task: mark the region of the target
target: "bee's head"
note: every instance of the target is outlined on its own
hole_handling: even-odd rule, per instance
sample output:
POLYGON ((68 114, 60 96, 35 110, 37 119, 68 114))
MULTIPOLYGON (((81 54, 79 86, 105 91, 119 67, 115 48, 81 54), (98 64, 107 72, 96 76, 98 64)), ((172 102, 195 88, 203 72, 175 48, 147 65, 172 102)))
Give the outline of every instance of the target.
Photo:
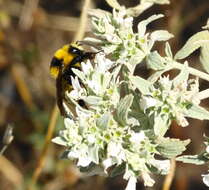
POLYGON ((82 55, 83 53, 83 48, 82 50, 81 46, 77 45, 79 44, 73 43, 69 45, 68 52, 69 53, 76 55, 82 55))

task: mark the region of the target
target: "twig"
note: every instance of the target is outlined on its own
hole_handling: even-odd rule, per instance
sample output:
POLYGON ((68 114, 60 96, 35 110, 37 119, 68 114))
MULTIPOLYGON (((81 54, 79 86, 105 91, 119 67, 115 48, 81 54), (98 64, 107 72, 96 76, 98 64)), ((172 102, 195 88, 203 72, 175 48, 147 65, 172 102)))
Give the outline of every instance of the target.
POLYGON ((40 156, 38 161, 37 166, 33 174, 31 183, 29 185, 28 190, 32 190, 34 185, 35 185, 39 177, 44 166, 48 149, 51 142, 51 140, 54 130, 58 116, 59 111, 57 107, 58 106, 54 106, 54 108, 52 112, 48 128, 47 133, 45 139, 44 145, 40 156))
POLYGON ((169 190, 173 180, 175 172, 176 164, 176 163, 175 159, 171 159, 171 165, 169 174, 166 176, 164 181, 162 190, 169 190))

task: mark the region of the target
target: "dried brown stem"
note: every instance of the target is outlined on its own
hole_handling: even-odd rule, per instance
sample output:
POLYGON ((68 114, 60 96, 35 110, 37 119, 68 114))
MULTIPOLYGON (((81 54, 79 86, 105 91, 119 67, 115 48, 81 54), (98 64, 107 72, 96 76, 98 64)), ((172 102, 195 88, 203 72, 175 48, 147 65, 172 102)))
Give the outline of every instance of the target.
POLYGON ((176 163, 175 159, 171 159, 171 165, 169 174, 166 176, 164 181, 162 190, 169 190, 173 180, 175 173, 176 163))

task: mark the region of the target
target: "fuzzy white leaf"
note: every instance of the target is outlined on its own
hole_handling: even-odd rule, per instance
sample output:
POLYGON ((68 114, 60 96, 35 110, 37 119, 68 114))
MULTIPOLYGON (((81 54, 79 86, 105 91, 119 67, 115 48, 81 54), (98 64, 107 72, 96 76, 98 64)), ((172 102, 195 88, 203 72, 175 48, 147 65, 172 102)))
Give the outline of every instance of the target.
POLYGON ((152 69, 155 70, 162 70, 166 67, 164 58, 159 55, 157 51, 153 51, 155 52, 152 52, 148 55, 146 59, 147 63, 147 67, 152 69))
POLYGON ((151 87, 152 83, 138 76, 131 76, 130 79, 133 84, 133 86, 134 84, 136 88, 138 88, 141 93, 145 95, 149 94, 150 90, 148 89, 151 87))
POLYGON ((208 43, 202 46, 201 50, 200 59, 201 64, 202 62, 203 68, 207 71, 205 72, 209 73, 209 41, 208 43))
POLYGON ((199 48, 204 45, 204 44, 209 42, 209 31, 205 30, 206 31, 202 31, 195 34, 191 37, 190 37, 186 43, 176 54, 174 58, 177 59, 183 59, 190 55, 192 53, 199 48))
POLYGON ((128 112, 133 100, 133 95, 128 95, 126 96, 122 99, 120 101, 117 107, 116 111, 115 118, 121 125, 125 125, 127 122, 127 118, 128 112))
POLYGON ((153 32, 152 32, 150 36, 151 40, 155 41, 153 42, 158 41, 165 41, 169 40, 169 39, 174 37, 174 35, 165 30, 158 30, 153 32))
POLYGON ((156 14, 158 15, 153 15, 147 19, 140 22, 137 27, 138 28, 138 32, 139 36, 144 36, 145 34, 147 25, 155 20, 159 19, 160 18, 164 17, 164 15, 160 14, 156 14))
POLYGON ((191 108, 189 108, 187 113, 184 115, 187 117, 193 118, 201 120, 209 120, 209 111, 208 111, 205 109, 197 105, 192 105, 191 108))

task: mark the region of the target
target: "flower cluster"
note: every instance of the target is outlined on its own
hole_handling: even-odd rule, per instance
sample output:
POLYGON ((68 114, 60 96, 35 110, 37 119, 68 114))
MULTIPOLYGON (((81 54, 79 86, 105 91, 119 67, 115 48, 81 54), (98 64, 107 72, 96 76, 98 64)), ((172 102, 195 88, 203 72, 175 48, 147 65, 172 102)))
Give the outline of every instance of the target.
MULTIPOLYGON (((183 65, 177 62, 173 57, 170 47, 167 42, 165 49, 166 56, 162 57, 157 51, 152 51, 153 46, 156 41, 166 41, 173 37, 170 33, 164 30, 159 30, 147 33, 146 28, 149 23, 163 16, 161 15, 154 15, 138 24, 138 32, 133 32, 133 18, 128 15, 124 8, 119 11, 114 10, 112 14, 104 11, 98 10, 91 12, 93 28, 94 38, 86 38, 85 40, 103 50, 97 53, 94 60, 88 60, 81 64, 81 70, 72 69, 76 76, 72 80, 73 90, 66 94, 66 100, 74 104, 76 115, 71 118, 65 118, 65 129, 52 141, 66 147, 63 157, 78 161, 77 164, 81 171, 91 174, 98 174, 102 175, 115 176, 123 173, 124 179, 128 180, 127 190, 134 189, 138 178, 142 177, 146 186, 152 186, 154 182, 150 175, 154 173, 165 175, 169 171, 170 163, 168 159, 176 157, 185 150, 189 140, 182 141, 178 139, 170 138, 164 136, 169 128, 172 121, 176 121, 180 126, 187 126, 188 122, 185 117, 189 117, 199 119, 209 119, 209 112, 200 106, 198 79, 189 79, 189 74, 195 74, 199 77, 209 78, 206 74, 202 75, 189 67, 187 63, 183 65), (157 71, 147 80, 139 76, 134 75, 135 66, 143 62, 151 69, 157 71), (167 77, 163 76, 164 72, 176 68, 182 70, 175 78, 171 80, 167 77), (85 108, 79 105, 79 100, 85 101, 85 108), (162 159, 157 159, 155 155, 160 155, 162 159)), ((186 56, 185 49, 190 49, 186 47, 182 51, 178 52, 178 57, 186 56)), ((70 113, 70 108, 67 104, 66 108, 70 113)))
POLYGON ((188 76, 189 75, 185 75, 180 81, 179 76, 170 81, 168 76, 159 77, 161 78, 151 87, 149 95, 143 95, 140 101, 140 105, 143 111, 150 115, 154 114, 155 119, 159 117, 163 118, 167 125, 171 123, 172 120, 176 120, 179 125, 184 127, 188 125, 188 122, 185 117, 188 111, 193 104, 197 105, 201 102, 198 98, 199 86, 198 79, 194 80, 187 80, 188 76))
POLYGON ((100 174, 100 175, 107 174, 114 176, 124 171, 124 178, 128 180, 132 183, 133 179, 137 179, 141 175, 144 179, 145 185, 152 186, 155 181, 150 178, 149 174, 154 167, 158 173, 167 174, 170 164, 169 160, 159 160, 154 157, 158 152, 156 148, 158 144, 153 142, 147 135, 145 131, 141 129, 140 123, 136 121, 133 117, 129 116, 129 111, 133 101, 133 97, 130 93, 120 100, 120 80, 117 78, 118 74, 118 69, 114 67, 111 73, 108 71, 115 63, 105 58, 103 53, 98 53, 93 66, 89 60, 85 63, 82 63, 82 72, 75 70, 75 72, 85 85, 85 89, 80 86, 77 78, 73 79, 73 86, 74 90, 67 94, 67 97, 76 103, 76 100, 83 99, 86 103, 89 109, 85 110, 77 104, 77 119, 72 119, 66 118, 65 123, 66 129, 60 132, 60 136, 55 138, 53 141, 59 144, 66 146, 67 150, 64 154, 68 159, 77 159, 77 164, 81 169, 86 168, 87 173, 100 174))
POLYGON ((148 24, 164 16, 160 14, 158 15, 154 15, 145 20, 141 21, 138 25, 138 32, 136 33, 133 32, 133 17, 128 16, 126 11, 127 10, 123 9, 119 11, 113 10, 113 14, 104 11, 98 10, 92 11, 90 14, 92 18, 93 31, 96 38, 87 38, 84 40, 97 45, 99 44, 102 49, 106 55, 111 54, 111 58, 118 64, 125 64, 131 72, 133 72, 137 64, 141 63, 144 58, 149 54, 153 46, 156 41, 166 41, 174 36, 165 30, 158 30, 154 32, 150 33, 146 33, 146 28, 148 24))

